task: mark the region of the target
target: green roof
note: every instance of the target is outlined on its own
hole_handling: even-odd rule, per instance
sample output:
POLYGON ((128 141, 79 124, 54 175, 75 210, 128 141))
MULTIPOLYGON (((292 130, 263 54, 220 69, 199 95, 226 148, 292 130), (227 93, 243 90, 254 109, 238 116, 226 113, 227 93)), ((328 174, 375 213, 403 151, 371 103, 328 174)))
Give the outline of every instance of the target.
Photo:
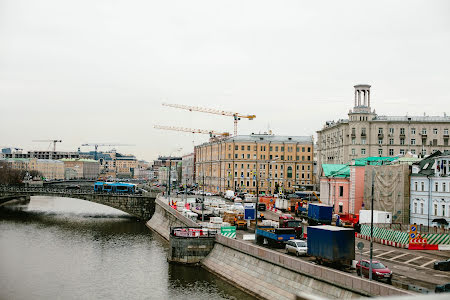
POLYGON ((375 165, 382 165, 387 163, 385 162, 391 162, 398 159, 398 157, 367 157, 365 158, 358 158, 353 160, 355 166, 375 165))
POLYGON ((322 164, 323 174, 323 176, 328 177, 338 177, 342 178, 349 177, 350 175, 350 168, 348 165, 342 164, 322 164))

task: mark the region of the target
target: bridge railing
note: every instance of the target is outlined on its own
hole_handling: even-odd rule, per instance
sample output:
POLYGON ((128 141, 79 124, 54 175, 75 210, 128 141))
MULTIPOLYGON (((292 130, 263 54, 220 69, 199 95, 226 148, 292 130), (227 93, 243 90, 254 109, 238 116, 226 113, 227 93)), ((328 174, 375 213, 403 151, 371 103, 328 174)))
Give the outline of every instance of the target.
POLYGON ((143 195, 137 193, 133 194, 117 192, 98 192, 91 189, 72 189, 53 187, 55 188, 49 187, 28 187, 8 186, 2 185, 0 188, 0 192, 23 193, 40 193, 63 194, 74 194, 78 195, 82 194, 89 195, 95 194, 102 195, 120 195, 133 196, 138 197, 143 195))

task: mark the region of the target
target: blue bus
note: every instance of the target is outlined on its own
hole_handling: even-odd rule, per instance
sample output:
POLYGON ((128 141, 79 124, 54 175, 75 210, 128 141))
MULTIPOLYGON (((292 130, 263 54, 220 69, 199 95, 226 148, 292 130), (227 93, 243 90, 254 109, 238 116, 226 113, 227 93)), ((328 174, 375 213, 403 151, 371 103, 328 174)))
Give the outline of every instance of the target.
POLYGON ((115 193, 128 194, 135 194, 136 192, 136 185, 134 184, 129 183, 111 182, 103 182, 99 181, 94 183, 94 191, 97 192, 115 193))

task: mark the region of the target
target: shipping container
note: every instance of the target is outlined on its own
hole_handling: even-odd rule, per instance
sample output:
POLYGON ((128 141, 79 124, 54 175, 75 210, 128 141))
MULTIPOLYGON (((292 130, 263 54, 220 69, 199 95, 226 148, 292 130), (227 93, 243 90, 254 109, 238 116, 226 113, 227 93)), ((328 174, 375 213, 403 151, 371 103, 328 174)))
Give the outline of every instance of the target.
MULTIPOLYGON (((392 222, 392 213, 384 211, 380 211, 374 210, 373 213, 373 223, 375 224, 380 223, 387 224, 391 224, 392 222)), ((371 222, 371 210, 360 210, 359 220, 360 224, 370 224, 371 222)))
POLYGON ((307 237, 308 255, 314 256, 319 263, 327 262, 333 265, 350 266, 355 257, 355 237, 354 230, 350 228, 344 228, 327 225, 323 225, 319 226, 308 226, 307 231, 307 237))
POLYGON ((308 215, 309 223, 310 225, 321 224, 325 224, 330 225, 332 220, 332 206, 328 206, 323 204, 316 204, 310 203, 308 206, 308 215))

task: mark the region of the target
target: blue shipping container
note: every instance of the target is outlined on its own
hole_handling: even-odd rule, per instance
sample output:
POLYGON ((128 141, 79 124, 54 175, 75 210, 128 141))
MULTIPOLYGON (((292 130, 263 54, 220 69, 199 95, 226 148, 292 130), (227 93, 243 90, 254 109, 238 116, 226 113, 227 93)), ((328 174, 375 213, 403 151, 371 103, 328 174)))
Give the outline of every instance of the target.
POLYGON ((308 218, 309 218, 317 222, 328 224, 331 224, 332 216, 332 206, 328 206, 323 204, 314 204, 310 203, 308 207, 308 218))
POLYGON ((307 245, 308 249, 307 251, 308 255, 314 256, 320 260, 328 261, 333 263, 345 265, 350 265, 355 258, 355 234, 353 229, 326 225, 322 225, 320 226, 308 226, 307 231, 307 245))

